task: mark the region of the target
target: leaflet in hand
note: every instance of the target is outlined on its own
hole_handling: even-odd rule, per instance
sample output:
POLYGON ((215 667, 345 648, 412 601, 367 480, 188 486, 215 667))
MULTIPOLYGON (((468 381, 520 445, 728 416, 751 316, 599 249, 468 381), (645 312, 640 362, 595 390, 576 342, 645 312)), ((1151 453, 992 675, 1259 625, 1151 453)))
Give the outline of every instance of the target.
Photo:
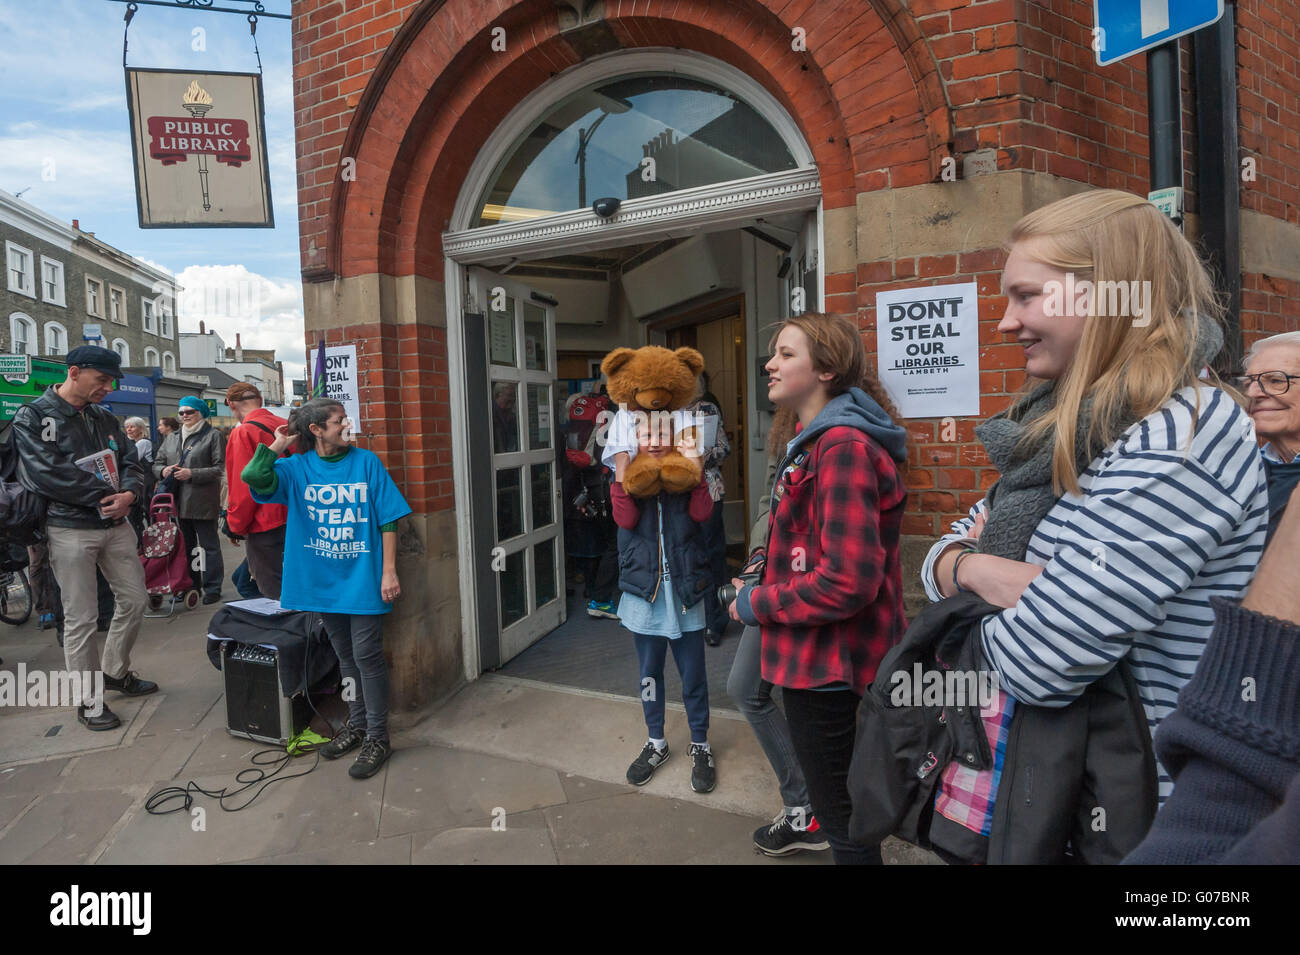
MULTIPOLYGON (((116 455, 112 450, 103 450, 75 460, 74 463, 83 470, 95 475, 112 486, 114 493, 120 489, 120 480, 116 455)), ((103 516, 102 506, 99 513, 103 516)))

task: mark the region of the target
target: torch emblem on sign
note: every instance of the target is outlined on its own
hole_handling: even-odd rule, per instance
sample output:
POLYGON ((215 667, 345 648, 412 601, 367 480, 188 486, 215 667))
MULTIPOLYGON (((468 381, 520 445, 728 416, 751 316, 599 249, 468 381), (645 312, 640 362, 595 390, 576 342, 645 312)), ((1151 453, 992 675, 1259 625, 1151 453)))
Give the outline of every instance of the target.
POLYGON ((208 154, 215 156, 217 162, 236 167, 251 160, 248 121, 236 119, 207 118, 214 105, 212 96, 199 85, 197 80, 192 80, 181 99, 181 105, 190 118, 155 116, 148 117, 148 128, 151 136, 150 157, 168 165, 185 161, 188 155, 196 156, 204 212, 212 209, 209 187, 208 154))
MULTIPOLYGON (((182 105, 195 119, 202 120, 212 108, 212 97, 199 86, 197 80, 192 80, 190 84, 182 98, 182 105)), ((210 211, 211 207, 208 180, 207 155, 200 153, 197 159, 203 199, 203 207, 205 211, 210 211)))

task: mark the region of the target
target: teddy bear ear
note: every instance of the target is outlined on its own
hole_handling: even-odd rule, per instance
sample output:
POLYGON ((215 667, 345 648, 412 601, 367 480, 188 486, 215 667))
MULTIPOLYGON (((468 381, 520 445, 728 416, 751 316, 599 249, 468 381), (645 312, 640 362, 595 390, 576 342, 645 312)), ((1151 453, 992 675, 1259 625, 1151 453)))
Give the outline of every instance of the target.
POLYGON ((601 369, 607 378, 614 375, 629 361, 633 358, 636 353, 634 349, 622 347, 609 352, 601 362, 601 369))
POLYGON ((689 368, 694 375, 698 376, 705 369, 705 362, 703 356, 698 350, 688 347, 682 347, 675 350, 674 355, 684 364, 689 368))

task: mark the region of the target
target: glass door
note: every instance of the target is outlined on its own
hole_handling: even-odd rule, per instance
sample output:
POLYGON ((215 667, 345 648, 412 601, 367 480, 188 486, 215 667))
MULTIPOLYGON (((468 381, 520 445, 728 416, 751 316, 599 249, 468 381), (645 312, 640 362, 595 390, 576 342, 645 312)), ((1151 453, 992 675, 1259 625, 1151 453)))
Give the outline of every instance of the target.
POLYGON ((493 545, 490 550, 495 593, 479 593, 479 601, 495 600, 500 629, 500 664, 505 663, 563 622, 565 614, 558 447, 555 416, 555 300, 495 273, 477 268, 469 270, 470 293, 487 318, 487 392, 481 398, 490 404, 490 433, 478 438, 491 444, 491 474, 474 477, 492 481, 494 508, 493 545))

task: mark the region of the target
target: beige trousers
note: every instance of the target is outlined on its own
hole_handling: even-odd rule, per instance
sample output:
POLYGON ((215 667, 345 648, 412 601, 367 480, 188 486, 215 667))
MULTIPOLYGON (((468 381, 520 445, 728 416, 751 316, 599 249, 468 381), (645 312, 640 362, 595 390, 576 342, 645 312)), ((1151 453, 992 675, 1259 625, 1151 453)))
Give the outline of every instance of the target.
POLYGON ((99 530, 48 526, 50 561, 61 589, 65 620, 65 665, 70 672, 102 670, 109 677, 120 680, 128 673, 131 650, 137 638, 147 601, 144 571, 139 557, 137 534, 127 521, 113 527, 99 530), (97 603, 96 568, 97 564, 114 593, 116 608, 106 639, 101 661, 96 639, 97 603))

